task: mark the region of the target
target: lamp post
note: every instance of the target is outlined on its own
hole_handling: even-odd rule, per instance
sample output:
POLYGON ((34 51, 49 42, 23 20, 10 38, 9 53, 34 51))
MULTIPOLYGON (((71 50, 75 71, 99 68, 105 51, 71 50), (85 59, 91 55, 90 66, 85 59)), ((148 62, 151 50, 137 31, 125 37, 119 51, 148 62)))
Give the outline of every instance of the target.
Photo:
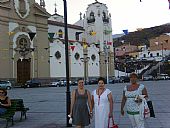
POLYGON ((108 56, 109 58, 108 53, 108 49, 109 49, 106 44, 106 41, 104 44, 104 50, 106 58, 105 63, 106 61, 106 72, 107 84, 109 84, 109 66, 108 68, 109 63, 108 60, 109 62, 108 56))
POLYGON ((71 123, 70 125, 69 123, 69 119, 68 115, 70 114, 70 107, 71 101, 70 92, 69 77, 69 59, 68 44, 68 34, 67 19, 67 4, 66 0, 63 0, 64 4, 64 21, 65 37, 65 50, 66 66, 66 89, 67 87, 66 92, 66 121, 67 127, 72 127, 71 123))
POLYGON ((119 79, 119 64, 117 62, 117 66, 118 76, 117 76, 119 79))
POLYGON ((88 75, 86 74, 88 73, 87 69, 88 71, 87 66, 88 62, 90 58, 91 57, 87 57, 87 54, 84 54, 84 57, 79 59, 83 62, 84 62, 84 77, 85 85, 87 85, 87 79, 88 75))
POLYGON ((163 54, 163 42, 161 42, 161 46, 162 54, 162 60, 163 62, 163 57, 164 59, 163 54))

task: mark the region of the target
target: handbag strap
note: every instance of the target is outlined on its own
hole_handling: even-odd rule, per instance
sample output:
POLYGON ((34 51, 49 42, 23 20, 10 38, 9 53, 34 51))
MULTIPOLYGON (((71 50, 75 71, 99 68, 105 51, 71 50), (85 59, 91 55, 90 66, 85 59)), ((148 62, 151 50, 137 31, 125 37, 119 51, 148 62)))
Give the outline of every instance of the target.
POLYGON ((110 122, 110 118, 112 119, 113 126, 114 125, 115 125, 113 117, 110 117, 109 116, 108 121, 108 128, 109 128, 110 122))

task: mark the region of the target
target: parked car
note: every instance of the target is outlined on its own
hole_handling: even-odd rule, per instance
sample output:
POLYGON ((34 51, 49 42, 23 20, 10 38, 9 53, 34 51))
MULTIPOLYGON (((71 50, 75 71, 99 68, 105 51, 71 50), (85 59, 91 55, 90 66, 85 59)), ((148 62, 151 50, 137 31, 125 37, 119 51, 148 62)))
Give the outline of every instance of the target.
POLYGON ((120 82, 122 83, 126 83, 130 82, 130 78, 127 76, 120 76, 120 82))
POLYGON ((59 81, 52 81, 54 82, 50 82, 49 87, 58 87, 59 85, 59 81))
POLYGON ((89 80, 89 84, 98 84, 98 79, 94 78, 93 78, 89 80))
POLYGON ((161 74, 157 76, 157 80, 166 80, 170 79, 170 76, 169 78, 168 74, 161 74))
POLYGON ((30 80, 26 81, 25 86, 25 87, 29 88, 34 87, 40 87, 41 86, 41 82, 39 80, 33 79, 34 80, 30 80))
POLYGON ((153 76, 149 75, 145 75, 147 76, 143 76, 143 80, 146 81, 153 80, 153 76))
POLYGON ((12 85, 10 81, 0 80, 0 88, 7 89, 8 90, 12 88, 12 85))
POLYGON ((78 84, 77 81, 78 80, 72 80, 70 84, 70 85, 75 86, 78 84))
POLYGON ((109 84, 114 84, 114 79, 109 79, 109 84))
POLYGON ((62 79, 59 81, 59 87, 65 87, 66 85, 66 80, 62 79))

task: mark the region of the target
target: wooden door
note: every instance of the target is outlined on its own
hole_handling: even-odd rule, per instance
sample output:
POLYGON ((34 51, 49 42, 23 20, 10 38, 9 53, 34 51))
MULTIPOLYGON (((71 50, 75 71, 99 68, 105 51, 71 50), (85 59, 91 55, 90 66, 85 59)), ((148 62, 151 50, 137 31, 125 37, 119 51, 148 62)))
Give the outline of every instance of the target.
POLYGON ((28 80, 30 80, 30 60, 28 59, 22 59, 22 62, 20 58, 17 62, 17 82, 22 84, 26 84, 24 83, 28 80))

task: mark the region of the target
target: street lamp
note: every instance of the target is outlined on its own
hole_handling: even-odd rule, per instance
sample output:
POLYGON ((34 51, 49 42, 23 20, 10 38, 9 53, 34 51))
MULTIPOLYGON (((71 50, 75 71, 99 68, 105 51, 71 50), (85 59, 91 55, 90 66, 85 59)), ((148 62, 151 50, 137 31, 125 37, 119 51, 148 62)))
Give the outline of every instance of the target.
POLYGON ((163 57, 164 59, 163 54, 163 42, 161 42, 161 46, 162 54, 162 60, 163 62, 163 57))
POLYGON ((109 53, 109 49, 106 44, 105 42, 104 44, 104 51, 106 58, 105 63, 106 61, 106 74, 107 80, 107 84, 109 84, 109 66, 108 68, 109 62, 109 57, 108 53, 109 55, 108 51, 109 53))
POLYGON ((85 85, 87 85, 87 81, 88 73, 87 65, 89 60, 90 60, 90 57, 87 57, 87 54, 84 54, 84 57, 79 59, 83 62, 84 62, 84 77, 85 85))
POLYGON ((66 92, 66 121, 67 127, 72 127, 71 123, 70 125, 69 123, 69 119, 68 114, 69 116, 70 112, 71 99, 70 92, 69 77, 69 59, 68 44, 68 34, 67 19, 67 4, 66 0, 63 0, 64 4, 64 20, 65 36, 65 50, 66 66, 66 89, 67 87, 66 92))

